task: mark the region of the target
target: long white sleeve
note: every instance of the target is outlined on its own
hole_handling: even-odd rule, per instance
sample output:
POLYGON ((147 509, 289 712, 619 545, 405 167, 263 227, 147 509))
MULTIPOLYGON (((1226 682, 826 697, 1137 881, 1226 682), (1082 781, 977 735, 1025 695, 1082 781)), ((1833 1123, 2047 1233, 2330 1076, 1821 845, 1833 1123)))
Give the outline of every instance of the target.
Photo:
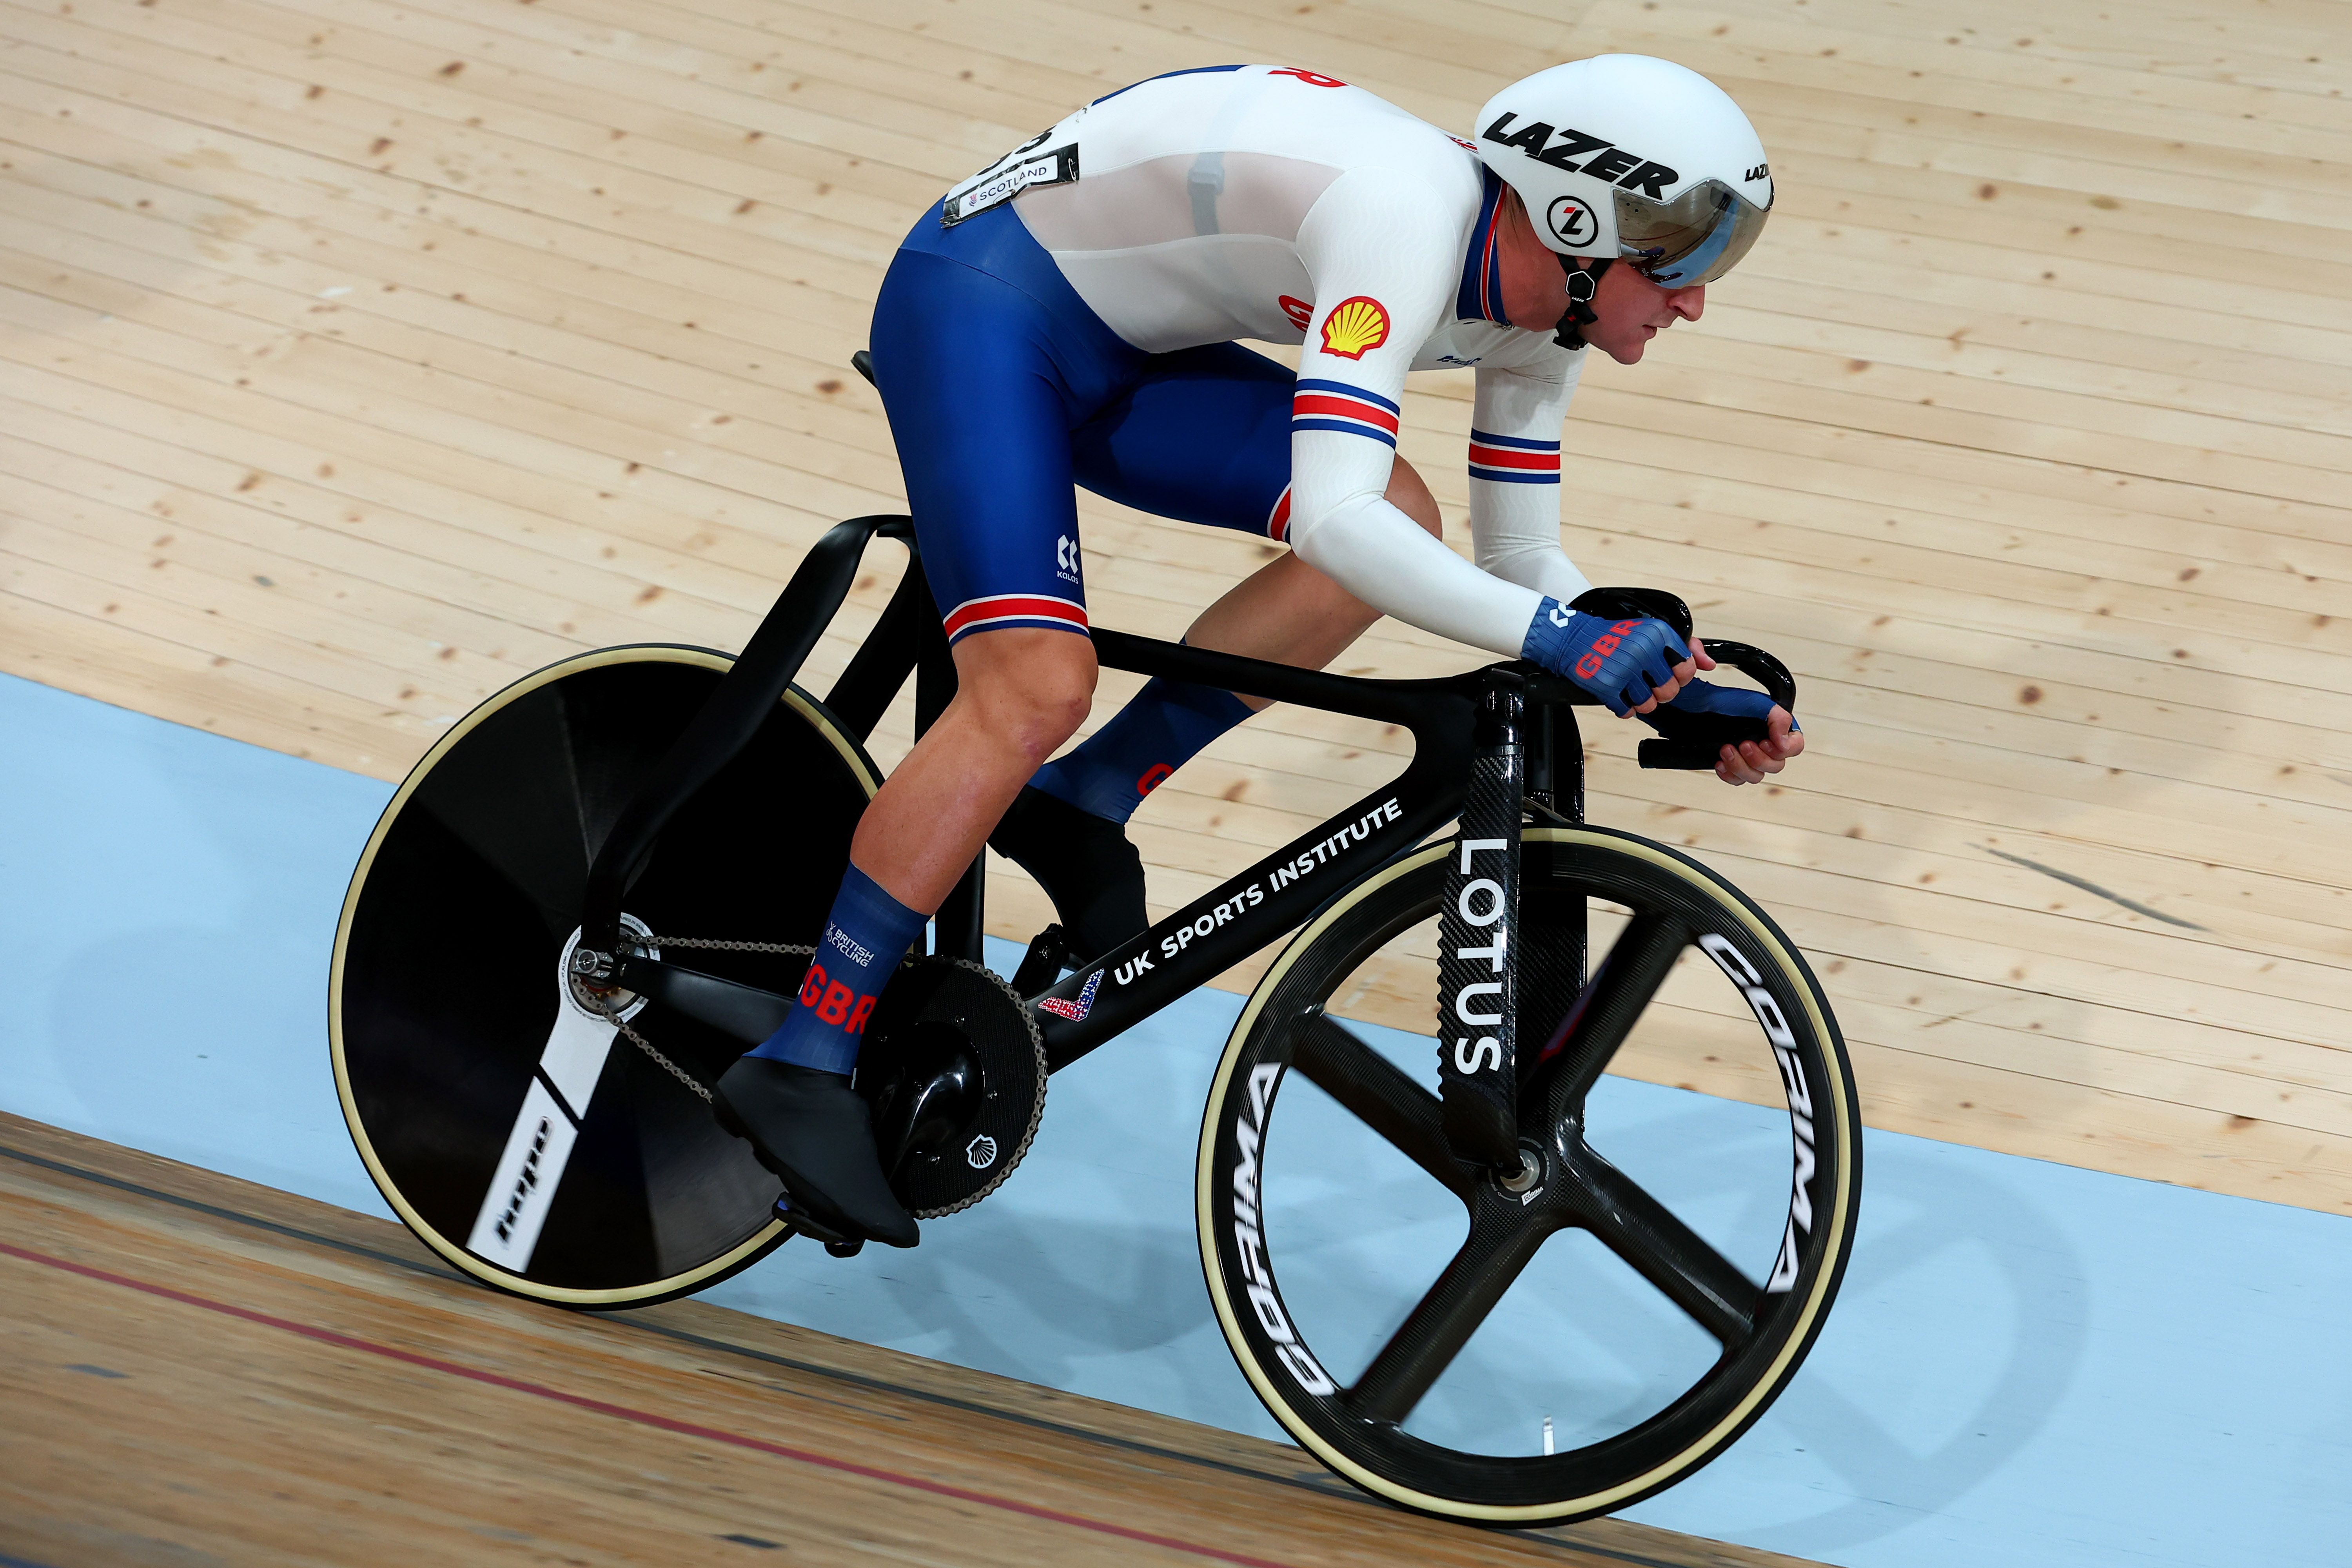
POLYGON ((1389 171, 1357 168, 1332 184, 1309 215, 1299 234, 1299 253, 1314 281, 1315 300, 1294 401, 1292 505, 1288 539, 1301 558, 1372 607, 1433 634, 1508 657, 1518 654, 1541 597, 1534 588, 1498 578, 1462 559, 1383 499, 1393 463, 1401 392, 1416 349, 1451 307, 1463 237, 1426 219, 1434 195, 1389 171))
POLYGON ((1477 370, 1469 458, 1471 526, 1476 563, 1481 569, 1566 603, 1593 585, 1563 552, 1559 535, 1560 428, 1589 350, 1570 353, 1545 341, 1519 364, 1482 363, 1477 370))

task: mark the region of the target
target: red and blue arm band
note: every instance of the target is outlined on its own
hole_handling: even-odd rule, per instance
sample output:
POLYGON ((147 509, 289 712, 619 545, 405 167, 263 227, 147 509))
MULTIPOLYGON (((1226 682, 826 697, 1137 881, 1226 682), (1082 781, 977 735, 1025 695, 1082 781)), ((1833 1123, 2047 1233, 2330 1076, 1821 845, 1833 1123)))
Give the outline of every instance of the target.
POLYGON ((1474 428, 1470 434, 1468 476, 1491 482, 1555 484, 1559 483, 1560 443, 1486 434, 1474 428))

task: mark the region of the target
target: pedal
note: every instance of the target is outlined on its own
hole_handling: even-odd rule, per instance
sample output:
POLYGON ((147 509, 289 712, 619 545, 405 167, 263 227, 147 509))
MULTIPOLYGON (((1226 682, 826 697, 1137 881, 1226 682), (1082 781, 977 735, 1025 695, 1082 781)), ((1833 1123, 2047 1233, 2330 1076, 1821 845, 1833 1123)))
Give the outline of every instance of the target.
POLYGON ((863 1239, 851 1239, 809 1217, 805 1213, 792 1206, 788 1194, 782 1194, 775 1202, 773 1215, 797 1235, 803 1235, 824 1245, 828 1252, 837 1257, 854 1256, 863 1245, 863 1239))
POLYGON ((1065 971, 1075 966, 1080 955, 1075 952, 1062 925, 1052 922, 1034 938, 1010 982, 1013 990, 1023 998, 1032 997, 1054 984, 1065 971))

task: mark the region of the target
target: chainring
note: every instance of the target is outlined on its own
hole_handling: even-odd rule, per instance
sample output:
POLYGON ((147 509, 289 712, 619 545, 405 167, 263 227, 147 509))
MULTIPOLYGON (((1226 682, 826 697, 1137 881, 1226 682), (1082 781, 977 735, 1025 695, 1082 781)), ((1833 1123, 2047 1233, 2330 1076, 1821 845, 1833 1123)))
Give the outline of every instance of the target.
POLYGON ((864 1034, 854 1085, 871 1106, 877 1143, 894 1192, 911 1215, 925 1220, 958 1212, 980 1201, 1004 1181, 1027 1153, 1044 1113, 1047 1072, 1042 1037, 1029 1010, 1004 980, 974 962, 924 955, 906 961, 890 980, 864 1034))

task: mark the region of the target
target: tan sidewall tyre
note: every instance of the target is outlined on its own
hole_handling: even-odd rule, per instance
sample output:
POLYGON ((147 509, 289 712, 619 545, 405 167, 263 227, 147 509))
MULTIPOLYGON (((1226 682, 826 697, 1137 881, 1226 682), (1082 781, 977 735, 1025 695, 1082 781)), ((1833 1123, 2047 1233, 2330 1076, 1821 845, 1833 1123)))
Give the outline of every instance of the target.
MULTIPOLYGON (((409 772, 381 817, 359 858, 341 909, 331 970, 329 1034, 339 1100, 356 1150, 381 1194, 405 1225, 438 1256, 464 1273, 495 1289, 558 1306, 593 1310, 650 1304, 706 1288, 755 1262, 787 1238, 787 1227, 772 1220, 719 1253, 654 1278, 612 1289, 577 1289, 533 1279, 480 1258, 427 1217, 402 1189, 371 1135, 355 1093, 345 1025, 354 924, 366 899, 378 856, 411 802, 439 765, 488 721, 527 697, 567 678, 624 665, 672 665, 723 673, 733 666, 732 657, 704 648, 667 645, 632 645, 584 653, 544 668, 494 694, 461 719, 409 772)), ((836 752, 845 769, 869 799, 878 787, 878 773, 862 747, 809 695, 793 686, 781 700, 836 752)))
MULTIPOLYGON (((1433 878, 1451 848, 1451 840, 1423 847, 1350 889, 1296 935, 1254 991, 1231 1034, 1207 1098, 1196 1169, 1196 1225, 1206 1284, 1226 1342, 1264 1405, 1291 1436, 1333 1470, 1367 1491, 1413 1510, 1487 1526, 1529 1527, 1608 1513, 1673 1485, 1721 1452, 1760 1415, 1793 1374, 1820 1330, 1850 1255, 1859 1199, 1861 1123, 1842 1037, 1820 985, 1791 942, 1753 902, 1696 861, 1651 841, 1601 827, 1528 829, 1526 842, 1636 863, 1672 878, 1716 912, 1761 972, 1783 1007, 1801 1005, 1822 1081, 1808 1089, 1820 1135, 1838 1138, 1833 1162, 1823 1156, 1823 1191, 1812 1204, 1830 1222, 1817 1230, 1800 1284, 1773 1314, 1769 1355, 1729 1403, 1653 1462, 1600 1485, 1570 1487, 1559 1495, 1500 1502, 1443 1494, 1366 1462, 1365 1451, 1347 1452, 1334 1399, 1314 1397, 1261 1324, 1267 1309, 1251 1302, 1251 1285, 1232 1259, 1250 1255, 1226 1240, 1238 1217, 1222 1168, 1240 1146, 1229 1134, 1236 1117, 1258 1116, 1257 1136, 1270 1126, 1271 1109, 1250 1110, 1244 1063, 1258 1060, 1260 1080, 1275 1021, 1268 1008, 1320 941, 1372 899, 1402 900, 1396 884, 1413 877, 1433 878)), ((1269 1250, 1261 1291, 1276 1290, 1274 1318, 1286 1323, 1269 1250)), ((1303 1365, 1329 1385, 1302 1333, 1303 1365)), ((1374 927, 1360 921, 1337 940, 1354 941, 1374 927)), ((1495 1460, 1496 1469, 1517 1466, 1523 1477, 1531 1460, 1495 1460)), ((1307 994, 1295 988, 1284 1006, 1297 1008, 1307 994)), ((1693 1389, 1709 1386, 1712 1372, 1693 1389)))

